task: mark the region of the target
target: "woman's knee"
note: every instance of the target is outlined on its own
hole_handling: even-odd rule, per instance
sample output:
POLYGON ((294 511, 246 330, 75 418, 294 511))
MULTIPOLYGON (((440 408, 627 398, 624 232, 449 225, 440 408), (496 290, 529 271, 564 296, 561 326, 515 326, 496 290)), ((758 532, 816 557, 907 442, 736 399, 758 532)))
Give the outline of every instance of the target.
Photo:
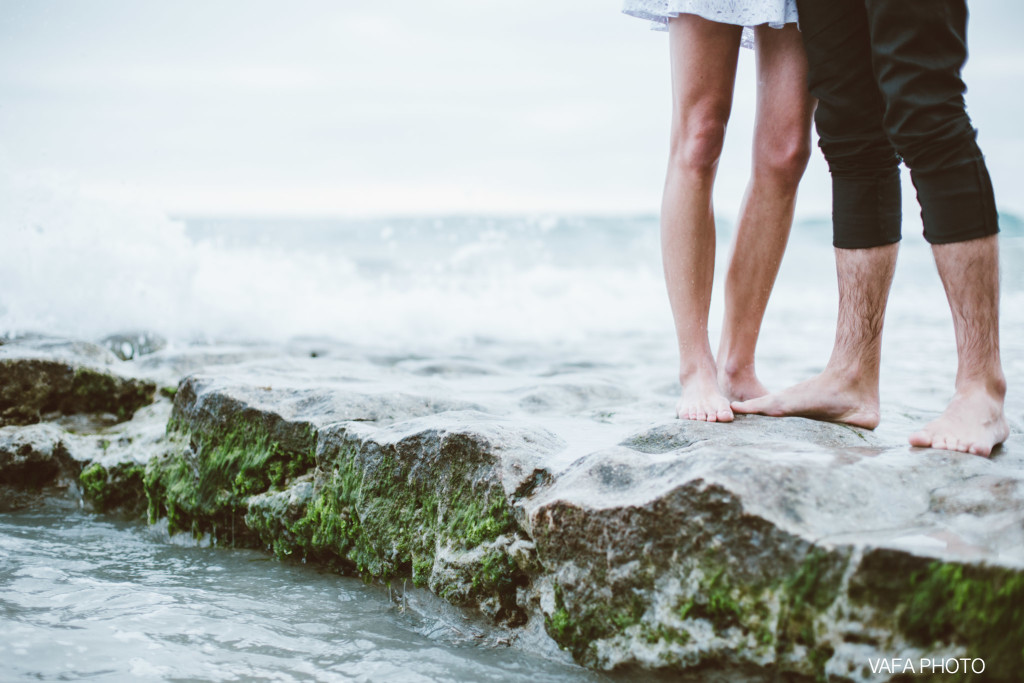
POLYGON ((795 192, 807 166, 811 152, 811 143, 809 130, 801 128, 787 134, 767 136, 767 139, 757 141, 754 163, 755 176, 772 182, 790 191, 795 192))
POLYGON ((728 117, 728 113, 711 108, 700 111, 691 111, 673 124, 671 137, 670 160, 671 165, 678 170, 688 174, 704 174, 713 173, 722 152, 728 117))

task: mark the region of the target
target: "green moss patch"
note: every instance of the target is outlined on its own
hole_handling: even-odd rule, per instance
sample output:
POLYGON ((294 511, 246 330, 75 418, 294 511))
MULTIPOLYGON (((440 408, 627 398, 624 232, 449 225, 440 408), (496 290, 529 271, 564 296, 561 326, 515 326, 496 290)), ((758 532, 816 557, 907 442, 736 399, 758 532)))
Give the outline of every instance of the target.
POLYGON ((70 393, 60 401, 60 411, 66 413, 89 412, 107 412, 115 414, 121 420, 129 420, 140 407, 152 403, 156 387, 154 382, 120 377, 86 367, 77 367, 74 372, 70 393))
POLYGON ((144 481, 150 522, 162 517, 168 518, 169 532, 190 531, 196 535, 210 533, 219 541, 237 545, 253 545, 255 541, 245 525, 246 500, 249 496, 282 486, 291 479, 311 469, 314 463, 313 438, 305 452, 285 451, 261 425, 237 424, 217 435, 192 436, 193 447, 183 447, 162 458, 151 461, 147 468, 144 481))
POLYGON ((733 626, 739 625, 741 616, 741 608, 738 602, 733 598, 733 591, 724 577, 724 570, 719 570, 702 587, 701 595, 686 601, 679 608, 680 619, 693 618, 705 619, 711 622, 716 632, 722 632, 733 626))
POLYGON ((912 574, 909 583, 910 590, 899 620, 900 626, 913 641, 923 646, 939 643, 967 645, 970 656, 984 659, 987 671, 977 680, 1014 680, 1024 668, 1024 576, 1010 570, 935 562, 925 569, 912 574))
POLYGON ((99 512, 106 513, 118 511, 127 516, 137 517, 148 507, 144 487, 145 467, 134 463, 121 463, 114 465, 109 469, 98 463, 94 463, 84 469, 79 476, 83 497, 99 512))
POLYGON ((515 603, 515 589, 528 581, 501 544, 492 543, 500 536, 514 534, 516 526, 499 482, 489 476, 492 459, 471 436, 430 431, 403 438, 398 444, 383 446, 339 432, 316 458, 318 435, 310 428, 307 439, 293 423, 269 423, 266 416, 237 412, 229 429, 204 415, 203 432, 189 431, 193 422, 177 409, 167 431, 179 445, 172 454, 149 463, 144 480, 150 520, 167 517, 170 532, 189 531, 196 535, 211 534, 222 543, 268 548, 281 558, 298 558, 385 581, 405 576, 459 605, 497 597, 499 619, 513 622, 523 617, 515 603), (444 550, 444 563, 435 562, 440 550, 444 550))
POLYGON ((157 385, 150 381, 116 375, 105 370, 52 359, 0 359, 0 424, 30 424, 39 421, 43 413, 58 412, 64 414, 87 413, 112 413, 122 420, 130 419, 137 410, 153 401, 157 385))
MULTIPOLYGON (((732 629, 739 629, 741 642, 762 653, 784 655, 798 645, 805 646, 807 655, 806 669, 798 673, 821 679, 825 677, 825 665, 834 652, 828 644, 819 642, 820 619, 836 602, 848 558, 842 553, 830 553, 812 547, 802 562, 790 575, 764 582, 743 582, 733 576, 719 558, 708 554, 690 570, 701 577, 694 588, 690 575, 683 579, 684 596, 676 608, 676 615, 683 621, 697 619, 707 621, 719 637, 728 638, 732 629)), ((661 642, 684 645, 691 641, 691 633, 677 622, 666 623, 650 620, 654 587, 650 572, 638 567, 633 574, 636 584, 601 592, 589 589, 573 592, 573 603, 569 599, 569 590, 555 585, 555 609, 546 619, 547 632, 580 663, 599 666, 593 646, 595 641, 622 635, 635 624, 641 625, 637 635, 650 644, 661 642), (602 600, 592 599, 599 594, 610 596, 602 600)), ((604 581, 602 576, 591 576, 588 583, 599 587, 604 581)))
POLYGON ((562 648, 570 651, 578 662, 593 662, 595 658, 592 648, 595 641, 611 637, 640 622, 647 607, 646 598, 638 591, 632 591, 619 595, 612 603, 591 602, 581 605, 567 606, 565 589, 556 582, 554 588, 555 611, 545 619, 546 630, 562 648))
POLYGON ((844 557, 841 561, 821 548, 811 548, 796 572, 783 582, 782 589, 784 597, 777 626, 775 649, 780 654, 792 651, 796 644, 806 647, 806 662, 809 666, 807 673, 814 676, 818 681, 826 680, 825 665, 834 653, 834 648, 826 643, 819 643, 819 621, 823 613, 829 609, 838 596, 846 563, 844 557))
POLYGON ((526 581, 502 547, 487 548, 460 571, 450 570, 442 580, 431 582, 438 547, 465 553, 515 531, 515 524, 499 486, 474 488, 461 460, 453 459, 457 471, 446 469, 434 476, 414 471, 419 462, 397 457, 388 449, 361 451, 357 443, 347 443, 329 456, 326 470, 318 471, 313 492, 303 514, 282 530, 250 513, 245 520, 280 556, 296 556, 349 568, 365 577, 387 581, 400 576, 411 576, 416 586, 430 585, 443 597, 459 604, 496 595, 502 605, 501 616, 508 619, 515 610, 515 587, 526 581))

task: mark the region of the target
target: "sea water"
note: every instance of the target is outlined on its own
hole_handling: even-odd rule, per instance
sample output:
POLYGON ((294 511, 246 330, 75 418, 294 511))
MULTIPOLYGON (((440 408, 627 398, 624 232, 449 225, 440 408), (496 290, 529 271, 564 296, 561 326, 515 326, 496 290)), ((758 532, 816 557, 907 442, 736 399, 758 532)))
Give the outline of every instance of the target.
MULTIPOLYGON (((6 243, 0 253, 0 332, 40 332, 94 340, 126 330, 145 330, 165 336, 171 346, 248 342, 286 344, 295 339, 316 340, 355 359, 386 355, 426 362, 433 358, 488 363, 528 380, 546 366, 586 368, 606 381, 670 398, 677 389, 675 346, 659 256, 658 222, 656 216, 481 216, 300 220, 264 218, 172 218, 39 196, 2 201, 6 243)), ((0 515, 0 678, 128 680, 139 677, 181 680, 601 680, 598 674, 461 635, 458 626, 400 609, 384 589, 249 552, 175 546, 148 528, 91 516, 29 513, 0 515)), ((929 248, 909 221, 890 301, 883 344, 881 436, 897 440, 941 410, 952 392, 957 359, 951 317, 929 248)), ((757 371, 769 388, 781 388, 822 370, 832 345, 837 297, 829 221, 805 216, 797 222, 761 332, 757 371)), ((1002 355, 1009 383, 1008 418, 1019 433, 1024 415, 1024 225, 1012 215, 1002 216, 1002 355)), ((728 221, 720 221, 711 329, 713 348, 720 328, 723 275, 732 231, 728 221)), ((472 376, 460 381, 472 391, 472 376)))

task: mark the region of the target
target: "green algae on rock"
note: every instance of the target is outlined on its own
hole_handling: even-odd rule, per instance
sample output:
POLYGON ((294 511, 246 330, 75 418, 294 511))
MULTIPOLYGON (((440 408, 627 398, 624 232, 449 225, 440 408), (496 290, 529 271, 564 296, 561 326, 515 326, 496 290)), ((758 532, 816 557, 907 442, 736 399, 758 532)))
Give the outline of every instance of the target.
POLYGON ((221 542, 268 547, 281 557, 299 557, 352 570, 369 579, 389 580, 404 575, 454 603, 466 605, 492 599, 496 615, 516 622, 514 590, 528 582, 505 550, 516 528, 500 485, 471 471, 476 444, 464 434, 414 433, 392 444, 366 439, 340 428, 309 433, 321 439, 315 471, 312 454, 284 456, 266 434, 254 430, 225 432, 221 436, 189 434, 178 441, 187 446, 151 463, 145 479, 151 519, 166 515, 171 532, 182 530, 214 534, 221 542), (419 461, 424 443, 435 439, 442 467, 432 470, 419 461), (192 455, 191 443, 200 450, 192 455))
POLYGON ((139 408, 152 402, 156 388, 155 382, 117 374, 108 367, 85 364, 78 360, 46 355, 32 349, 22 349, 12 345, 0 346, 0 424, 22 425, 40 422, 47 414, 111 413, 121 420, 130 419, 139 408))
POLYGON ((478 605, 491 616, 512 625, 524 622, 526 616, 516 602, 516 590, 530 583, 516 556, 531 552, 514 519, 500 473, 498 452, 518 442, 544 444, 550 437, 535 430, 493 429, 494 417, 452 412, 422 422, 415 418, 383 429, 356 422, 325 423, 314 415, 285 417, 272 411, 256 410, 228 394, 207 391, 201 383, 185 380, 175 394, 175 408, 168 426, 168 452, 150 461, 144 478, 150 521, 167 518, 169 532, 188 531, 196 535, 210 534, 218 543, 266 547, 282 557, 297 557, 353 571, 369 579, 388 580, 406 576, 456 605, 478 605))
POLYGON ((244 546, 253 545, 255 540, 244 523, 247 497, 281 486, 309 469, 313 463, 312 451, 298 452, 283 448, 280 442, 272 440, 271 432, 257 424, 227 427, 218 434, 203 434, 186 431, 178 422, 171 422, 169 441, 177 446, 161 457, 152 459, 147 467, 143 483, 148 501, 148 515, 151 522, 167 516, 170 532, 189 531, 196 535, 210 534, 221 543, 244 546))
POLYGON ((279 555, 308 558, 353 569, 368 578, 387 580, 402 576, 411 577, 416 586, 430 585, 433 591, 457 605, 495 597, 507 612, 515 603, 509 593, 519 582, 519 571, 501 543, 495 543, 503 533, 512 533, 513 525, 501 492, 491 492, 495 499, 486 511, 471 497, 464 507, 455 504, 463 495, 443 496, 426 487, 413 485, 404 490, 395 482, 408 481, 408 472, 390 462, 367 465, 359 460, 368 456, 364 450, 340 447, 330 456, 333 465, 329 472, 318 468, 311 480, 299 482, 286 492, 266 493, 251 499, 246 523, 258 530, 264 542, 279 555))
POLYGON ((815 647, 815 619, 834 602, 847 557, 825 558, 821 551, 745 513, 740 503, 725 490, 698 482, 656 497, 651 508, 615 508, 604 513, 556 503, 540 510, 534 526, 540 562, 555 569, 552 606, 547 622, 549 633, 581 662, 597 668, 612 668, 638 657, 647 666, 689 667, 714 662, 716 667, 742 667, 749 663, 774 666, 788 659, 786 669, 812 676, 821 673, 801 663, 815 647), (661 524, 672 532, 658 534, 654 527, 661 524), (715 543, 715 539, 727 537, 731 543, 715 543), (802 553, 804 558, 799 564, 793 560, 802 553), (799 645, 796 658, 788 656, 799 645))
POLYGON ((98 462, 94 462, 80 472, 79 479, 83 497, 98 512, 104 513, 117 512, 124 516, 133 518, 138 517, 145 513, 147 506, 143 483, 146 467, 133 462, 120 462, 112 464, 109 468, 98 462))
POLYGON ((985 675, 971 680, 1017 681, 1024 664, 1024 573, 1020 569, 987 564, 944 562, 888 550, 876 550, 866 555, 853 582, 855 586, 851 593, 856 603, 881 610, 887 605, 897 604, 896 617, 899 629, 915 645, 945 653, 953 649, 963 650, 963 656, 982 659, 986 664, 985 675), (875 583, 877 590, 865 590, 865 577, 875 583))

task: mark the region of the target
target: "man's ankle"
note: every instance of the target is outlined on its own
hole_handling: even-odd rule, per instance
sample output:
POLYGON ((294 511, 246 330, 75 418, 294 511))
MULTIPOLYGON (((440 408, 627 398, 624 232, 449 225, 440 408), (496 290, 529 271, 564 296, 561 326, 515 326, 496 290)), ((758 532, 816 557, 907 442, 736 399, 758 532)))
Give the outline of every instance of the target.
POLYGON ((870 364, 847 360, 830 361, 825 370, 822 374, 827 376, 854 392, 861 394, 877 396, 879 389, 879 370, 877 364, 870 364))
POLYGON ((1005 399, 1007 388, 1005 375, 999 370, 981 374, 958 377, 956 383, 956 393, 961 395, 984 394, 1001 402, 1005 399))

